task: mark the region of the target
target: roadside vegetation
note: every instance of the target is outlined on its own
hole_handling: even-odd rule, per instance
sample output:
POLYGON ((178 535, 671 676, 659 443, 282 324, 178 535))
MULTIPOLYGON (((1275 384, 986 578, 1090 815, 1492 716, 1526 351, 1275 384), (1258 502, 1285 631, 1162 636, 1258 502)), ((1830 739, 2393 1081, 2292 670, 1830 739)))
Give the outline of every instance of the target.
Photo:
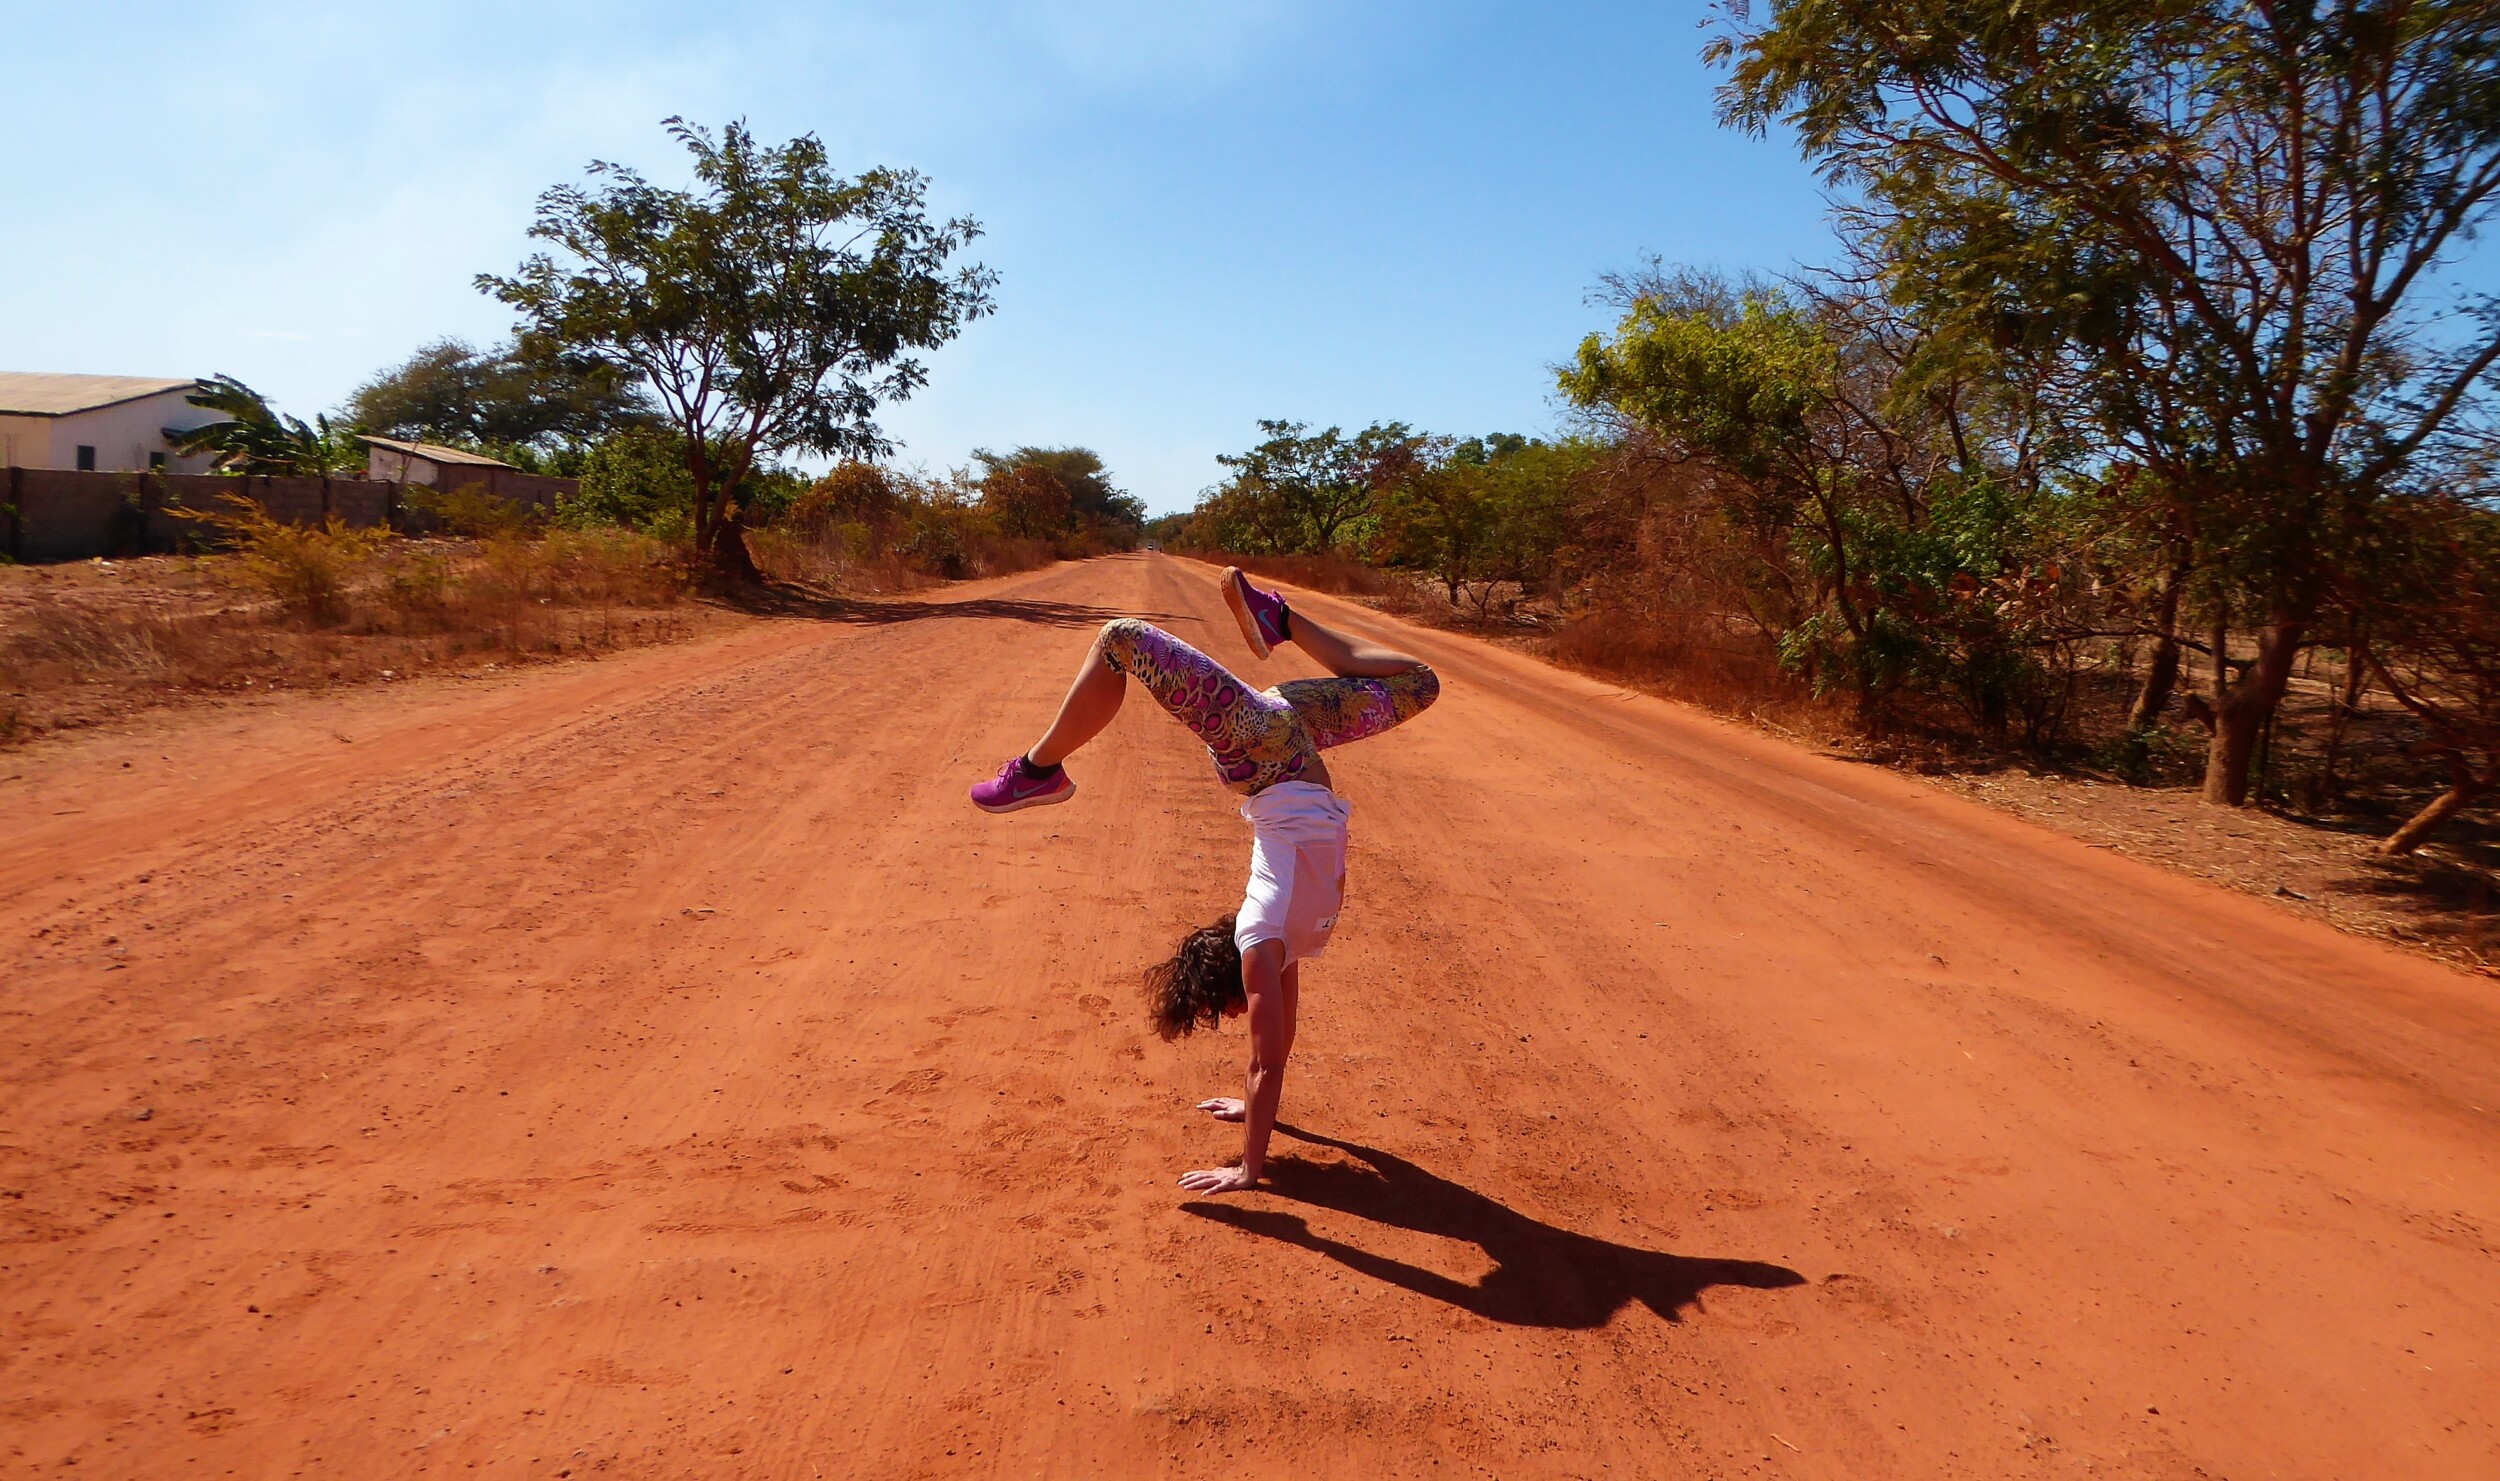
POLYGON ((236 509, 232 553, 0 568, 0 747, 123 717, 144 709, 417 676, 430 671, 475 672, 560 657, 594 655, 684 636, 715 619, 682 601, 687 584, 658 541, 623 530, 510 532, 478 537, 395 537, 384 531, 294 527, 236 509))
POLYGON ((2489 8, 2423 5, 2384 23, 2356 11, 2122 4, 1985 25, 1943 3, 1887 13, 1783 3, 1723 11, 1713 46, 1731 126, 1787 132, 1837 187, 1838 266, 1773 279, 1651 263, 1600 281, 1601 324, 1560 365, 1555 389, 1571 415, 1555 439, 1437 435, 1391 422, 1348 433, 1273 421, 1191 513, 1156 524, 1149 536, 1343 591, 1395 577, 1383 599, 1433 618, 1522 635, 1570 662, 1891 758, 1959 768, 2020 761, 2373 831, 2391 858, 2436 841, 2483 879, 2495 857, 2482 805, 2500 784, 2500 526, 2490 481, 2500 309, 2457 278, 2459 255, 2500 198, 2500 117, 2488 100, 2489 8))
MULTIPOLYGON (((408 524, 428 533, 281 522, 239 493, 191 516, 201 554, 0 569, 0 747, 165 704, 601 655, 742 621, 743 598, 704 581, 710 568, 691 543, 691 496, 663 436, 629 428, 587 448, 579 494, 543 514, 471 487, 408 490, 408 524)), ((843 463, 814 480, 779 470, 760 489, 744 540, 765 575, 831 616, 850 598, 896 594, 1135 546, 1141 517, 1136 501, 1111 485, 1098 457, 1085 449, 1020 448, 940 478, 871 463, 843 463)))
POLYGON ((769 492, 768 458, 799 453, 846 459, 880 459, 892 450, 872 419, 880 404, 907 398, 927 377, 911 352, 941 346, 990 309, 995 275, 980 265, 948 265, 981 231, 969 217, 935 222, 925 214, 926 179, 911 170, 871 169, 852 179, 840 176, 813 135, 765 146, 738 122, 716 133, 672 117, 667 126, 692 158, 694 189, 657 187, 628 167, 594 164, 588 185, 554 187, 541 195, 531 235, 548 246, 508 276, 480 275, 477 284, 521 315, 520 342, 616 369, 647 393, 652 421, 673 439, 686 478, 691 548, 705 568, 735 582, 760 576, 745 538, 769 492))
POLYGON ((929 219, 922 176, 885 168, 843 178, 812 135, 769 146, 736 122, 717 132, 669 119, 672 136, 689 152, 693 184, 671 190, 607 163, 541 195, 533 233, 548 249, 477 285, 516 309, 513 337, 487 350, 444 338, 362 384, 334 414, 295 418, 232 377, 216 376, 190 399, 224 418, 175 441, 222 473, 340 479, 364 470, 363 434, 433 442, 579 482, 551 508, 522 507, 474 487, 399 489, 391 528, 290 525, 239 492, 187 511, 195 554, 0 571, 0 745, 178 699, 307 687, 609 651, 739 620, 761 580, 784 585, 778 608, 840 613, 840 603, 1135 547, 1145 515, 1089 448, 1022 446, 940 474, 897 466, 874 413, 926 382, 915 352, 940 346, 990 309, 990 270, 953 261, 980 233, 974 221, 929 219))

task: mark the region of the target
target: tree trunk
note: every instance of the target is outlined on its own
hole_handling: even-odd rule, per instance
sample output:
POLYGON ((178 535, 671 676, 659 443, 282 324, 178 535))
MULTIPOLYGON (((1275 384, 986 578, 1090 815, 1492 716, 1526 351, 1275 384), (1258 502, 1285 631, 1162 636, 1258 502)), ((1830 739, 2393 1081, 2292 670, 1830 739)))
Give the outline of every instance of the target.
POLYGON ((2341 751, 2366 683, 2367 666, 2365 645, 2356 626, 2347 638, 2343 681, 2335 697, 2330 716, 2330 733, 2324 755, 2319 790, 2322 796, 2331 800, 2341 795, 2338 773, 2341 751))
POLYGON ((712 571, 723 579, 740 584, 762 584, 763 577, 744 540, 742 526, 734 517, 716 520, 712 530, 713 538, 708 563, 712 571))
POLYGON ((2166 707, 2177 681, 2180 667, 2181 652, 2174 633, 2165 625, 2151 656, 2148 668, 2127 720, 2127 729, 2148 730, 2166 707))
POLYGON ((2485 793, 2500 779, 2500 767, 2493 767, 2492 774, 2477 778, 2463 753, 2450 752, 2451 786, 2406 822, 2379 847, 2377 854, 2384 859, 2402 857, 2415 851, 2439 825, 2485 793))
POLYGON ((715 576, 733 584, 760 585, 763 578, 743 540, 741 510, 737 497, 746 473, 743 467, 714 468, 708 457, 690 450, 687 464, 695 482, 696 542, 697 563, 708 567, 715 576))
POLYGON ((2176 636, 2177 617, 2186 581, 2186 569, 2183 565, 2169 573, 2158 601, 2158 636, 2144 680, 2126 723, 2130 730, 2148 730, 2159 718, 2176 686, 2182 654, 2176 636))
MULTIPOLYGON (((2218 696, 2214 729, 2202 791, 2203 800, 2212 805, 2237 807, 2248 799, 2250 766, 2260 735, 2279 704, 2300 649, 2306 625, 2296 615, 2278 610, 2260 632, 2257 658, 2240 680, 2218 696)), ((2228 665, 2217 645, 2216 672, 2218 688, 2228 665)))

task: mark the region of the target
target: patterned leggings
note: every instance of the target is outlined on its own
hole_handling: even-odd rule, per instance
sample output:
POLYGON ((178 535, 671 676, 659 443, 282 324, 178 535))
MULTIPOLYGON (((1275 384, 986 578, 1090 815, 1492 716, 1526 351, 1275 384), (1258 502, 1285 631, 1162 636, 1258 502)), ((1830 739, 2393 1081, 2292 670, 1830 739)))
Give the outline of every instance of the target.
POLYGON ((1421 712, 1437 699, 1440 681, 1428 666, 1385 677, 1293 680, 1256 692, 1209 657, 1166 631, 1136 619, 1119 619, 1103 626, 1099 647, 1108 666, 1142 683, 1167 710, 1206 744, 1224 786, 1246 795, 1300 777, 1320 751, 1381 733, 1421 712))

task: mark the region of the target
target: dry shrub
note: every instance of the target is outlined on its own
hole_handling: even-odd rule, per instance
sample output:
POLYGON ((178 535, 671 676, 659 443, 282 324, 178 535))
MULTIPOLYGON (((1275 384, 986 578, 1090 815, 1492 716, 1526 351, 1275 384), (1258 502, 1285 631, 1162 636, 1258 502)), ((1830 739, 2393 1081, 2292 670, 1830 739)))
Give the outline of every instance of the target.
POLYGON ((776 525, 745 532, 748 549, 768 578, 852 593, 887 593, 917 589, 945 581, 1012 574, 1092 551, 1065 551, 1049 540, 1004 534, 986 509, 906 484, 903 493, 884 506, 858 510, 830 499, 808 498, 776 525))
POLYGON ((1568 553, 1569 596, 1546 652, 1558 664, 1827 743, 1848 738, 1855 728, 1844 699, 1817 696, 1804 676, 1783 667, 1771 628, 1784 616, 1785 588, 1755 580, 1763 554, 1754 535, 1725 518, 1726 490, 1710 476, 1680 461, 1652 456, 1636 445, 1602 467, 1581 493, 1577 542, 1568 553))
POLYGON ((287 615, 318 624, 335 624, 347 617, 349 592, 392 538, 387 528, 355 529, 334 516, 321 526, 303 527, 276 521, 260 503, 238 493, 219 496, 222 510, 199 517, 215 526, 236 551, 229 571, 236 586, 268 596, 287 615))
POLYGON ((970 542, 970 574, 983 577, 1005 575, 1047 566, 1064 557, 1053 541, 977 532, 970 542))
POLYGON ((831 520, 802 524, 795 521, 746 532, 747 546, 768 579, 853 593, 894 593, 934 584, 938 578, 922 571, 900 553, 881 542, 874 527, 859 520, 831 520))
POLYGON ((517 534, 541 522, 538 510, 492 493, 484 483, 470 482, 444 491, 421 485, 408 485, 403 492, 409 510, 432 521, 443 532, 462 536, 495 537, 517 534))
POLYGON ((632 530, 614 527, 550 531, 538 541, 552 561, 556 595, 581 602, 657 606, 675 602, 685 591, 684 573, 672 545, 632 530))
POLYGON ((827 572, 841 563, 833 557, 841 549, 838 538, 826 549, 794 528, 781 525, 746 532, 745 541, 750 554, 768 580, 806 584, 824 584, 827 572))
POLYGON ((1237 565, 1243 570, 1323 593, 1393 601, 1406 597, 1412 581, 1400 574, 1379 569, 1353 559, 1336 554, 1250 555, 1206 551, 1197 557, 1219 565, 1237 565))
POLYGON ((1587 612, 1562 625, 1551 642, 1550 656, 1556 663, 1598 676, 1627 683, 1671 698, 1829 741, 1847 733, 1844 710, 1832 701, 1817 699, 1799 679, 1780 670, 1776 658, 1757 634, 1742 631, 1725 619, 1686 610, 1647 614, 1611 605, 1587 612))
POLYGON ((362 532, 342 558, 337 530, 266 530, 235 520, 241 550, 197 559, 158 558, 87 569, 10 571, 0 591, 0 743, 93 722, 187 694, 232 694, 329 685, 494 660, 609 649, 682 637, 697 620, 681 614, 685 580, 673 546, 635 532, 607 529, 508 534, 491 540, 391 539, 362 532))
POLYGON ((767 578, 848 593, 888 593, 906 591, 972 574, 966 538, 982 518, 971 505, 969 490, 952 482, 930 480, 877 464, 846 461, 799 495, 771 526, 745 531, 746 545, 767 578))
POLYGON ((519 652, 561 650, 568 642, 585 647, 613 639, 616 608, 667 608, 683 595, 686 581, 674 547, 653 537, 618 527, 507 531, 467 544, 408 541, 394 555, 387 578, 362 593, 364 625, 373 632, 464 634, 469 642, 519 652), (594 610, 600 622, 595 636, 581 620, 594 610))
POLYGON ((403 613, 425 613, 443 609, 452 588, 455 575, 452 562, 445 553, 436 550, 402 548, 389 564, 383 590, 383 602, 390 610, 403 613))

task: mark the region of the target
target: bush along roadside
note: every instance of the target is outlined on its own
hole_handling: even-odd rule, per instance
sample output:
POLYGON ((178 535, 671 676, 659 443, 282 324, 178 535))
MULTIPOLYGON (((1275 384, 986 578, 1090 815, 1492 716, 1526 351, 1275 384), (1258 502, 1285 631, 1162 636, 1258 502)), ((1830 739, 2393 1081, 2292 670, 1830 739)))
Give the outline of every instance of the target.
POLYGON ((0 570, 0 743, 17 742, 168 703, 405 678, 434 669, 468 670, 606 652, 684 637, 719 615, 687 606, 682 554, 664 541, 631 529, 536 527, 497 516, 480 532, 417 538, 330 522, 309 528, 278 522, 247 500, 236 498, 201 514, 220 550, 207 554, 0 570))

